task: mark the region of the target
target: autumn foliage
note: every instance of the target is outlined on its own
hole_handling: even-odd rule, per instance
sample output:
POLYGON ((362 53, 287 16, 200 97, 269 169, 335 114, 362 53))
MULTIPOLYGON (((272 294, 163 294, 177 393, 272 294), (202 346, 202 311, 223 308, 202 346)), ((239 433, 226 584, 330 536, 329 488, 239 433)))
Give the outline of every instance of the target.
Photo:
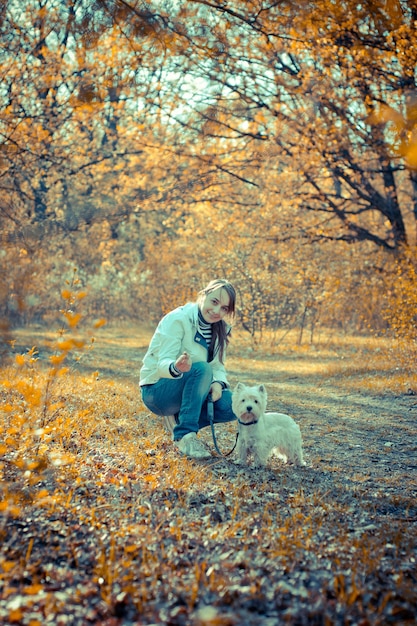
MULTIPOLYGON (((404 485, 407 461, 401 457, 390 480, 387 472, 369 469, 384 449, 383 435, 372 439, 382 418, 368 406, 354 418, 367 424, 367 433, 358 445, 365 463, 358 471, 349 464, 354 487, 341 479, 346 468, 313 447, 330 436, 336 448, 346 435, 339 417, 328 428, 324 416, 317 439, 312 434, 322 411, 320 389, 344 379, 343 396, 361 391, 411 404, 417 389, 414 364, 416 357, 417 94, 415 81, 417 8, 414 1, 376 0, 369 2, 264 2, 260 0, 148 0, 6 0, 0 3, 1 78, 0 95, 0 469, 2 480, 0 535, 0 620, 13 624, 67 623, 69 604, 75 623, 248 624, 281 617, 291 624, 412 623, 409 607, 415 605, 415 544, 411 532, 416 506, 404 485), (299 389, 312 376, 316 385, 305 427, 313 461, 327 470, 306 476, 278 467, 254 477, 216 459, 208 469, 176 458, 161 430, 138 405, 137 374, 150 331, 162 314, 195 296, 216 275, 230 279, 239 293, 233 360, 236 375, 258 374, 265 383, 273 379, 280 357, 308 365, 295 375, 299 389), (123 347, 118 367, 95 348, 106 321, 111 324, 104 345, 123 347), (326 354, 326 370, 314 379, 315 356, 326 354), (136 330, 119 337, 120 327, 136 330)), ((399 418, 406 446, 411 446, 408 406, 397 416, 397 404, 384 414, 384 425, 399 418)))
POLYGON ((17 9, 12 0, 2 3, 0 31, 4 53, 0 110, 2 271, 0 296, 1 316, 14 324, 45 321, 58 307, 62 279, 68 279, 75 266, 88 293, 91 316, 156 321, 170 306, 194 294, 212 276, 225 275, 237 285, 241 295, 241 322, 253 336, 281 328, 308 328, 313 336, 319 325, 349 330, 384 329, 391 324, 380 295, 390 292, 403 258, 415 259, 416 171, 414 166, 416 105, 414 71, 415 8, 413 2, 332 3, 322 0, 311 11, 305 2, 262 6, 253 1, 147 3, 101 0, 95 3, 24 0, 17 9))

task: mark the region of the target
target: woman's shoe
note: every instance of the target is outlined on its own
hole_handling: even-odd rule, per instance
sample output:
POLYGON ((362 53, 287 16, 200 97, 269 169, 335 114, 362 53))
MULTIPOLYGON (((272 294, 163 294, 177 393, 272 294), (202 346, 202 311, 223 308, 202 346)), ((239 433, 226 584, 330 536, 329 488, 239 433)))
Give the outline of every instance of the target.
POLYGON ((190 458, 199 459, 206 459, 212 456, 208 449, 207 449, 203 443, 198 440, 195 432, 191 432, 182 437, 180 440, 175 442, 179 450, 185 455, 190 458))

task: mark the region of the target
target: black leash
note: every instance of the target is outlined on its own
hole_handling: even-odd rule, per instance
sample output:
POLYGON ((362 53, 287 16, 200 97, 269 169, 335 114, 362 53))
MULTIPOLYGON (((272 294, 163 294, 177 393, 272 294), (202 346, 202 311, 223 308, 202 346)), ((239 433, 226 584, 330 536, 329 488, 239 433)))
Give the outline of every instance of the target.
POLYGON ((220 456, 228 457, 235 449, 237 444, 238 436, 238 431, 236 434, 236 439, 233 448, 228 452, 224 454, 219 449, 216 438, 214 426, 214 404, 210 393, 207 399, 207 413, 211 428, 214 445, 216 450, 220 456))

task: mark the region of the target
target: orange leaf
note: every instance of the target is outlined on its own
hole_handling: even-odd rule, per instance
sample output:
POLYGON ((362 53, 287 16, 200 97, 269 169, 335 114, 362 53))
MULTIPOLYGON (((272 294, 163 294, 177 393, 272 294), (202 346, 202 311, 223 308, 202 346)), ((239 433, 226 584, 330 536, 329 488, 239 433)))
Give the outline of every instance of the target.
POLYGON ((10 611, 9 615, 9 619, 12 623, 15 622, 20 622, 23 616, 23 614, 21 610, 19 609, 14 609, 10 611))
POLYGON ((80 313, 76 313, 67 312, 66 311, 64 315, 70 327, 73 328, 78 325, 79 322, 81 318, 82 317, 80 313))
POLYGON ((47 489, 41 489, 37 494, 37 498, 44 498, 48 496, 49 496, 49 491, 48 493, 47 489))
POLYGON ((24 593, 30 595, 35 595, 41 591, 43 590, 43 585, 39 584, 35 584, 27 586, 24 589, 24 593))
POLYGON ((16 564, 16 562, 14 561, 6 561, 6 560, 1 563, 1 564, 2 569, 6 572, 9 572, 16 564))
POLYGON ((66 358, 66 354, 64 353, 60 355, 59 356, 55 355, 50 356, 49 358, 52 364, 56 366, 61 364, 65 359, 66 358))
POLYGON ((57 349, 61 350, 62 351, 69 351, 74 348, 74 341, 71 339, 66 339, 68 340, 58 342, 57 345, 57 349))
POLYGON ((97 320, 94 324, 94 328, 99 328, 105 325, 107 322, 104 318, 97 320))
POLYGON ((408 148, 406 155, 406 161, 408 166, 412 169, 417 169, 417 142, 412 142, 408 148))

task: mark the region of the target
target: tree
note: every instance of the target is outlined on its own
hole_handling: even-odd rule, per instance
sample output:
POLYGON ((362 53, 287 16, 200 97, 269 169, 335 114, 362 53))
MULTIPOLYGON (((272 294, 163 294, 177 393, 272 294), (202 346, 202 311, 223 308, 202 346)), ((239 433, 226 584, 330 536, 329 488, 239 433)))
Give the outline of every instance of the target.
MULTIPOLYGON (((32 214, 40 221, 47 211, 46 197, 51 170, 62 168, 74 143, 67 146, 66 155, 54 153, 54 140, 81 131, 90 147, 95 134, 102 132, 100 150, 99 160, 122 160, 117 129, 132 119, 132 98, 140 98, 142 112, 170 126, 169 148, 174 153, 198 159, 202 175, 225 173, 233 180, 242 179, 250 191, 260 185, 256 179, 260 153, 269 158, 265 143, 274 155, 273 168, 298 172, 298 184, 292 191, 292 198, 316 219, 308 221, 308 236, 353 241, 368 240, 391 251, 408 243, 408 213, 410 206, 416 215, 414 159, 415 90, 414 3, 375 1, 360 5, 350 1, 334 4, 325 0, 314 4, 313 13, 307 4, 250 2, 191 0, 186 6, 176 3, 146 3, 105 0, 96 3, 74 2, 38 2, 39 10, 25 34, 26 52, 22 69, 33 67, 37 80, 30 88, 31 102, 36 102, 36 112, 28 107, 29 89, 25 102, 17 104, 13 91, 14 74, 3 92, 10 102, 3 121, 9 130, 18 127, 24 138, 36 136, 40 147, 36 162, 42 161, 41 175, 22 175, 23 167, 16 164, 7 172, 26 201, 31 186, 32 214), (76 109, 94 107, 95 123, 68 110, 69 100, 76 109), (58 68, 51 81, 50 68, 58 68), (104 60, 104 49, 112 51, 104 60), (60 123, 65 110, 66 125, 60 123), (28 134, 24 122, 32 129, 28 134)), ((9 29, 15 32, 30 21, 9 2, 4 10, 9 29)), ((85 152, 80 163, 69 172, 73 175, 91 171, 85 152)), ((20 149, 13 130, 8 142, 20 149)), ((27 0, 26 9, 33 10, 34 0, 27 0)), ((9 40, 11 55, 15 49, 9 40)))
MULTIPOLYGON (((212 109, 228 115, 228 133, 233 120, 233 130, 250 138, 254 155, 264 141, 279 148, 280 156, 272 167, 298 172, 298 183, 292 191, 293 200, 316 218, 312 221, 306 220, 309 235, 315 239, 330 239, 354 242, 366 240, 388 250, 398 250, 409 241, 409 214, 416 206, 414 161, 416 108, 415 82, 416 51, 414 46, 416 3, 374 2, 359 4, 352 2, 333 3, 326 1, 315 3, 312 12, 306 2, 296 9, 291 3, 259 4, 235 2, 208 2, 202 0, 191 4, 205 7, 207 14, 216 24, 210 35, 221 52, 212 62, 210 73, 212 109)), ((224 123, 218 116, 210 122, 219 135, 224 123)))
MULTIPOLYGON (((126 0, 27 0, 2 3, 1 38, 5 45, 4 81, 0 96, 2 226, 8 244, 18 239, 31 258, 38 253, 41 240, 54 240, 54 246, 69 263, 75 262, 102 287, 117 280, 128 293, 139 294, 144 286, 167 288, 161 270, 175 277, 175 259, 187 259, 190 269, 182 267, 181 283, 194 274, 228 271, 243 279, 244 289, 261 294, 263 324, 274 324, 278 290, 299 282, 305 293, 286 308, 299 316, 304 301, 321 302, 325 281, 292 265, 293 276, 277 281, 283 258, 306 259, 330 272, 329 245, 356 243, 359 266, 376 248, 391 253, 412 245, 417 213, 415 155, 415 51, 413 47, 415 8, 413 2, 366 2, 268 3, 261 0, 190 0, 186 3, 126 0)), ((155 301, 155 306, 167 306, 170 295, 155 301)))

